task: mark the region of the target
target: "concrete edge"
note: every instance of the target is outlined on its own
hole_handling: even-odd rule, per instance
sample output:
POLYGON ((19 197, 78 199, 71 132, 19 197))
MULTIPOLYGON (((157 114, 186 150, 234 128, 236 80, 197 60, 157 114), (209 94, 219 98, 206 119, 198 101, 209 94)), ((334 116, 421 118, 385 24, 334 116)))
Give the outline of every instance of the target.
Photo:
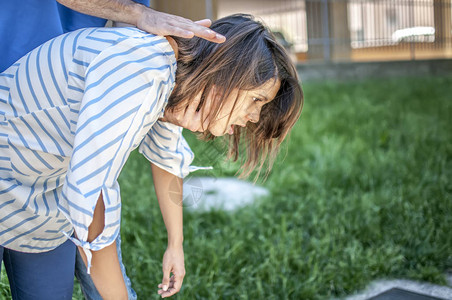
MULTIPOLYGON (((452 288, 449 286, 442 286, 429 283, 410 280, 398 279, 393 280, 378 280, 373 282, 363 291, 353 295, 341 299, 348 300, 366 300, 393 288, 397 288, 428 296, 435 297, 442 299, 448 300, 452 299, 452 288)), ((447 281, 451 280, 449 277, 447 281)))
POLYGON ((307 82, 329 80, 337 80, 341 81, 358 80, 373 78, 386 78, 408 76, 412 77, 427 76, 452 76, 452 59, 435 59, 433 60, 394 61, 362 62, 315 62, 297 63, 297 70, 302 82, 307 82))

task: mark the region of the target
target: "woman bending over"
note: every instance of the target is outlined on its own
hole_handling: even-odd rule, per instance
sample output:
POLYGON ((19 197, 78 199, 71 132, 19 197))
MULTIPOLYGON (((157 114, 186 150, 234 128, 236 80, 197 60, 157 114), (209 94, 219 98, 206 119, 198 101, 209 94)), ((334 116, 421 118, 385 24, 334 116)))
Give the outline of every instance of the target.
POLYGON ((158 291, 163 298, 179 292, 185 272, 183 248, 182 207, 168 192, 170 182, 177 181, 181 191, 183 178, 198 167, 190 166, 194 156, 182 135, 182 128, 200 132, 206 140, 229 134, 229 155, 234 160, 243 159, 242 175, 247 176, 254 170, 270 169, 279 146, 300 116, 303 100, 295 68, 282 46, 278 44, 268 29, 248 15, 233 15, 214 22, 211 29, 227 37, 224 44, 214 44, 199 38, 187 39, 155 36, 133 28, 88 28, 62 35, 33 50, 0 75, 0 256, 4 261, 14 299, 71 299, 76 245, 82 255, 96 288, 104 299, 127 299, 127 292, 121 272, 114 242, 120 231, 121 198, 117 178, 132 150, 137 148, 150 161, 158 200, 168 235, 168 243, 163 259, 163 280, 158 291))

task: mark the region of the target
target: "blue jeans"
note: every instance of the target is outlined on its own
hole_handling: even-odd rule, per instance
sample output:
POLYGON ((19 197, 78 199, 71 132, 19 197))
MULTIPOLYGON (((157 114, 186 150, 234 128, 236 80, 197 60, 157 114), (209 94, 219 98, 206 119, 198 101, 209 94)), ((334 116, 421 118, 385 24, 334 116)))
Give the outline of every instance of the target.
POLYGON ((69 240, 64 243, 53 250, 41 253, 25 253, 11 250, 0 246, 0 262, 3 260, 10 285, 11 293, 13 299, 28 300, 55 300, 66 299, 71 300, 73 291, 73 277, 74 271, 76 246, 69 240))
MULTIPOLYGON (((98 292, 89 274, 86 273, 87 269, 80 254, 77 250, 75 269, 75 274, 80 284, 82 291, 84 295, 86 300, 102 300, 102 298, 98 292)), ((132 288, 130 279, 127 277, 126 273, 125 268, 122 262, 121 243, 120 235, 118 235, 116 242, 118 257, 125 284, 128 292, 128 296, 129 300, 136 300, 137 296, 135 292, 132 288)))

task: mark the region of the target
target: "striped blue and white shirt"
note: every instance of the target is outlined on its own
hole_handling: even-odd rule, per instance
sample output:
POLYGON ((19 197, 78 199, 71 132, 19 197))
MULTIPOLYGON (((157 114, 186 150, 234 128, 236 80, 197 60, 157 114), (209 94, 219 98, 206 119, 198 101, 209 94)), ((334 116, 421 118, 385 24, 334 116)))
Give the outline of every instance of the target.
POLYGON ((174 52, 165 38, 148 34, 135 28, 88 28, 60 36, 33 50, 0 75, 0 246, 23 252, 43 252, 53 249, 61 244, 75 232, 78 240, 71 238, 77 245, 82 246, 89 257, 91 250, 98 250, 112 243, 119 233, 121 204, 119 187, 117 179, 131 151, 138 147, 140 152, 149 160, 161 168, 181 178, 199 168, 190 166, 194 156, 182 135, 182 127, 157 120, 162 117, 170 94, 174 86, 176 63, 174 52), (105 208, 105 229, 91 244, 87 242, 88 230, 98 198, 102 191, 105 208))

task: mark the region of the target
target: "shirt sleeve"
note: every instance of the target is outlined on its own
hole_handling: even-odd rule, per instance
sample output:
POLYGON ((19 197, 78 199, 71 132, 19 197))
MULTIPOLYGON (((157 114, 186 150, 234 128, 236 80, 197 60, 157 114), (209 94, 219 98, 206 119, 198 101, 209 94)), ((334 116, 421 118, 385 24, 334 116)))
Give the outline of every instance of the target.
POLYGON ((173 67, 175 60, 172 51, 164 38, 156 37, 148 41, 144 41, 137 38, 126 40, 101 52, 90 64, 87 70, 84 94, 80 104, 73 145, 73 151, 62 191, 62 199, 59 205, 60 210, 72 222, 77 238, 68 237, 77 245, 83 247, 88 258, 88 271, 90 264, 91 250, 99 250, 114 242, 119 232, 121 205, 120 192, 117 178, 136 142, 141 140, 149 129, 145 130, 147 125, 157 118, 174 84, 174 72, 173 67), (103 232, 91 243, 87 242, 88 228, 91 223, 95 207, 100 194, 102 193, 105 210, 105 226, 103 232))
POLYGON ((204 167, 190 166, 194 158, 194 154, 187 143, 182 134, 182 127, 167 122, 157 121, 149 131, 142 142, 139 148, 139 152, 143 154, 149 161, 164 170, 183 179, 191 172, 202 169, 211 169, 211 167, 204 167))

